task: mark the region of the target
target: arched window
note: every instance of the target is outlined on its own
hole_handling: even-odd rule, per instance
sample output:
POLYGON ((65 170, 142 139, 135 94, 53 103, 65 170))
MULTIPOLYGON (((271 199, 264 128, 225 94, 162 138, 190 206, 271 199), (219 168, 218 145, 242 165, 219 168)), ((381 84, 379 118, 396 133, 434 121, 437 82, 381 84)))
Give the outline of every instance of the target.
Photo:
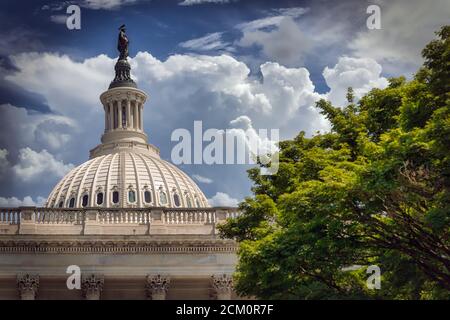
POLYGON ((151 196, 151 192, 147 190, 145 191, 144 192, 144 199, 145 203, 151 203, 152 198, 151 196))
POLYGON ((98 195, 97 196, 96 201, 97 205, 101 205, 103 204, 104 196, 102 192, 100 192, 96 194, 98 195))
POLYGON ((114 191, 112 194, 112 202, 115 204, 119 203, 119 193, 118 191, 114 191))
POLYGON ((129 190, 128 195, 128 200, 131 204, 132 203, 136 202, 136 195, 135 191, 131 190, 129 190))
POLYGON ((82 207, 86 207, 88 204, 88 202, 89 198, 87 194, 83 196, 82 199, 82 207))
POLYGON ((175 206, 179 207, 181 205, 180 200, 180 198, 178 194, 176 193, 174 193, 173 196, 173 198, 175 206))
POLYGON ((187 207, 190 208, 192 208, 192 203, 191 198, 188 194, 186 197, 186 199, 187 207))
POLYGON ((197 207, 201 207, 200 202, 198 198, 195 199, 196 205, 197 207))
POLYGON ((161 205, 166 205, 167 203, 167 197, 165 192, 161 190, 160 190, 159 194, 160 202, 161 205))
POLYGON ((76 198, 72 197, 69 202, 69 208, 74 208, 75 204, 75 199, 76 198))
POLYGON ((63 201, 60 201, 58 207, 61 208, 63 207, 63 201))

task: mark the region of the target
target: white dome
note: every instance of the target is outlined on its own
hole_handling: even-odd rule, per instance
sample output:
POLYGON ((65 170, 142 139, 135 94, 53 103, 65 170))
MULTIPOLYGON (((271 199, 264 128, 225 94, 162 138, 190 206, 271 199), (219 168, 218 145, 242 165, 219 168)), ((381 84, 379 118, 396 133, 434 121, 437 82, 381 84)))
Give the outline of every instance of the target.
POLYGON ((118 207, 122 208, 127 207, 143 208, 148 207, 209 207, 206 197, 195 183, 183 172, 172 164, 148 153, 135 152, 129 150, 98 156, 73 169, 58 183, 50 194, 47 201, 46 207, 72 207, 76 208, 85 207, 106 207, 111 208, 118 207))
POLYGON ((178 168, 166 161, 160 159, 159 149, 148 143, 144 129, 143 120, 144 104, 148 97, 146 93, 138 89, 133 80, 129 77, 130 67, 127 61, 119 61, 115 66, 116 75, 108 90, 99 95, 104 111, 105 131, 101 138, 101 143, 90 151, 90 160, 70 171, 55 187, 47 199, 46 207, 67 208, 95 207, 120 208, 170 207, 199 208, 209 207, 206 197, 194 182, 178 168))

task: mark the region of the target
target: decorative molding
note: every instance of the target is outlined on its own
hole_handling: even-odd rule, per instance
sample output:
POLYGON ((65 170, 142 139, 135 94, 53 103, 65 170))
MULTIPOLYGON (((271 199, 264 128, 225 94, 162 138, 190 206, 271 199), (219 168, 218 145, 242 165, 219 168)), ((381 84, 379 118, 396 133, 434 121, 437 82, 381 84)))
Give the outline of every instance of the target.
POLYGON ((79 254, 89 253, 106 254, 132 254, 141 253, 156 254, 161 253, 174 254, 187 253, 191 254, 216 253, 236 253, 237 249, 237 245, 234 241, 230 240, 192 241, 194 240, 178 241, 134 241, 112 240, 105 241, 99 240, 74 241, 69 239, 66 241, 62 240, 58 241, 46 240, 20 240, 14 241, 12 236, 8 240, 0 241, 0 254, 5 253, 56 253, 79 254))
POLYGON ((39 275, 22 274, 17 276, 17 283, 20 296, 22 300, 34 300, 37 294, 39 286, 39 275))
POLYGON ((87 299, 88 300, 99 300, 100 298, 101 293, 103 289, 104 281, 104 276, 100 275, 91 274, 91 275, 83 277, 82 280, 82 289, 83 297, 87 299))
POLYGON ((170 282, 170 277, 168 276, 161 275, 157 274, 159 275, 147 275, 146 282, 146 290, 148 298, 152 299, 153 300, 165 300, 165 298, 170 282))

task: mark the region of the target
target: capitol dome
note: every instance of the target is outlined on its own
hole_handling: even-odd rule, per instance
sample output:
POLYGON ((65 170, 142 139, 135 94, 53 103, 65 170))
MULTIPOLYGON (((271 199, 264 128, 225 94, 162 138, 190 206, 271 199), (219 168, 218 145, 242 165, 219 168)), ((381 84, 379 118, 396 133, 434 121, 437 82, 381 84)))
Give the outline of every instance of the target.
POLYGON ((116 76, 110 85, 108 90, 100 96, 105 112, 105 131, 101 138, 102 143, 90 151, 90 160, 71 170, 55 187, 47 199, 46 207, 61 208, 101 207, 112 208, 178 207, 195 208, 202 208, 209 207, 206 197, 195 183, 183 172, 171 163, 160 159, 159 149, 148 143, 146 134, 143 129, 143 108, 147 97, 146 93, 138 89, 135 83, 130 77, 130 66, 126 60, 119 60, 115 68, 116 76))
POLYGON ((144 153, 126 152, 113 153, 96 157, 71 170, 56 186, 49 196, 48 207, 135 207, 139 208, 152 207, 208 207, 207 199, 197 185, 182 171, 168 162, 144 153))

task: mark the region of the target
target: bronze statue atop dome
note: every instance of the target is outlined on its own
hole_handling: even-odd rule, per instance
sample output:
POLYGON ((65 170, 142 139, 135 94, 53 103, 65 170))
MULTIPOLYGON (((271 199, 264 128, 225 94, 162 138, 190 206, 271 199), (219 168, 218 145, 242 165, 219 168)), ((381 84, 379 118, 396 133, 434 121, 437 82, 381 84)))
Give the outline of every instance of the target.
POLYGON ((131 78, 130 73, 131 67, 127 60, 128 55, 129 51, 128 49, 129 41, 126 32, 125 26, 124 24, 119 27, 119 33, 118 37, 117 48, 119 52, 119 56, 118 60, 115 65, 115 77, 108 88, 123 87, 130 87, 137 88, 136 84, 131 78))
POLYGON ((126 60, 128 56, 128 47, 129 41, 127 37, 126 32, 125 25, 123 24, 119 29, 118 41, 117 48, 120 54, 119 56, 119 60, 126 60))

